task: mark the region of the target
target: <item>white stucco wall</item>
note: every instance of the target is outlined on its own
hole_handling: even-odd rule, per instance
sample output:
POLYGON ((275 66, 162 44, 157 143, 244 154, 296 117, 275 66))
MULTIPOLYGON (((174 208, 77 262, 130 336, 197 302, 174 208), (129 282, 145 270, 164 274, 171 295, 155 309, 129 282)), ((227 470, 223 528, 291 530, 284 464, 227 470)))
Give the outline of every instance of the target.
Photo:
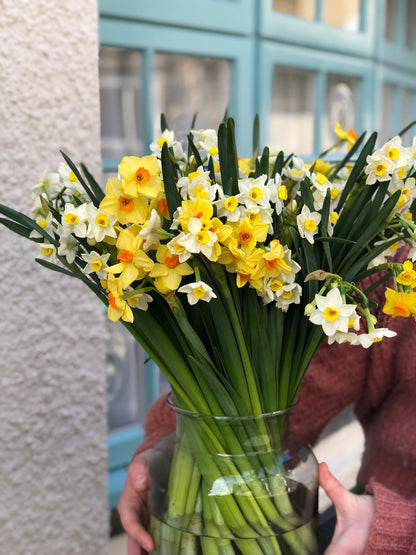
MULTIPOLYGON (((59 275, 42 268, 34 262, 36 246, 0 227, 0 553, 18 555, 97 555, 106 552, 107 538, 105 378, 105 316, 103 308, 88 289, 75 279, 59 275)), ((97 64, 97 0, 0 0, 0 202, 30 213, 31 203, 30 190, 44 169, 56 172, 61 147, 76 161, 85 161, 96 174, 99 169, 99 104, 97 64)))

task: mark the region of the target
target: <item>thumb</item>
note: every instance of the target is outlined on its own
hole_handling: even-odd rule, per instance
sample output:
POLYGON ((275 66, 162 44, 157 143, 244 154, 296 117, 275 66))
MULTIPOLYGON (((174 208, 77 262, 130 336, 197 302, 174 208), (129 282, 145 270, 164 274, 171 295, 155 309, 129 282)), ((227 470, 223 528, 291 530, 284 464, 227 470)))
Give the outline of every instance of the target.
POLYGON ((348 504, 350 493, 330 472, 326 463, 320 463, 319 468, 319 479, 320 485, 333 503, 338 513, 342 513, 347 504, 348 504))

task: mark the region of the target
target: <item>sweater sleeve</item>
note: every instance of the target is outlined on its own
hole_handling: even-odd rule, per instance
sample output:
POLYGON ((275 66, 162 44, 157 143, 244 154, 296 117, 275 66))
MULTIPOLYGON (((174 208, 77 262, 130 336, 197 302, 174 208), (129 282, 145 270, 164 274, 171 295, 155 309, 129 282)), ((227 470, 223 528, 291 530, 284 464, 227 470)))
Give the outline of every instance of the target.
POLYGON ((174 411, 169 406, 167 402, 167 397, 168 393, 163 393, 150 407, 146 417, 146 420, 144 425, 145 435, 143 442, 133 455, 133 458, 140 453, 152 448, 164 437, 176 429, 176 419, 174 411))
POLYGON ((372 480, 366 490, 374 495, 375 507, 375 515, 371 527, 369 540, 368 540, 365 553, 368 555, 381 555, 385 554, 394 555, 416 553, 416 499, 405 499, 397 494, 386 488, 381 484, 372 480))

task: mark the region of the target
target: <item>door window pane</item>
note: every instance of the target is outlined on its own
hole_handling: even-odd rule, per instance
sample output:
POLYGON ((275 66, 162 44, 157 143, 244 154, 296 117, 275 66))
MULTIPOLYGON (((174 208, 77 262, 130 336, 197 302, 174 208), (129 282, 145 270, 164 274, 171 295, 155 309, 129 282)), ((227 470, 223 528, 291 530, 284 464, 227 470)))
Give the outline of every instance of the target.
POLYGON ((324 0, 324 10, 323 15, 324 23, 350 32, 358 32, 360 29, 360 0, 350 0, 342 2, 338 0, 324 0))
POLYGON ((316 16, 316 6, 314 0, 273 0, 272 9, 274 11, 290 15, 304 19, 309 20, 314 20, 316 16))
POLYGON ((380 126, 380 144, 384 143, 393 136, 393 119, 394 99, 395 89, 392 85, 384 83, 383 87, 382 100, 382 107, 381 114, 382 114, 380 126))
POLYGON ((230 93, 230 66, 228 61, 219 59, 175 54, 158 53, 155 55, 153 84, 154 132, 155 137, 160 133, 160 113, 165 114, 169 128, 175 132, 175 136, 184 142, 191 125, 193 115, 197 114, 195 128, 212 128, 217 129, 218 123, 222 120, 229 105, 230 93))
MULTIPOLYGON (((399 131, 404 128, 414 120, 412 112, 413 104, 413 100, 415 96, 415 92, 407 89, 403 90, 402 113, 402 119, 399 131)), ((402 137, 402 139, 405 144, 410 142, 414 133, 414 127, 413 127, 405 133, 402 137)))
POLYGON ((406 47, 410 49, 415 49, 416 43, 416 32, 415 28, 416 24, 416 0, 407 0, 407 6, 406 29, 406 47))
POLYGON ((396 16, 398 8, 397 0, 387 0, 386 6, 385 37, 386 39, 393 42, 396 40, 396 16))
POLYGON ((106 47, 101 47, 99 63, 100 79, 101 126, 102 158, 118 160, 125 155, 136 155, 143 151, 143 132, 140 125, 141 89, 141 53, 120 48, 106 47))
POLYGON ((314 147, 314 117, 315 95, 315 74, 311 71, 276 66, 273 73, 271 116, 270 123, 270 146, 276 150, 283 150, 287 153, 295 152, 300 155, 307 155, 312 154, 314 147))
MULTIPOLYGON (((323 151, 336 143, 338 139, 334 131, 335 124, 339 122, 342 129, 346 131, 352 129, 357 133, 357 125, 359 79, 351 77, 336 75, 328 75, 327 82, 327 91, 325 112, 323 122, 323 151)), ((347 145, 343 144, 338 148, 333 150, 333 152, 341 152, 346 151, 347 145)))

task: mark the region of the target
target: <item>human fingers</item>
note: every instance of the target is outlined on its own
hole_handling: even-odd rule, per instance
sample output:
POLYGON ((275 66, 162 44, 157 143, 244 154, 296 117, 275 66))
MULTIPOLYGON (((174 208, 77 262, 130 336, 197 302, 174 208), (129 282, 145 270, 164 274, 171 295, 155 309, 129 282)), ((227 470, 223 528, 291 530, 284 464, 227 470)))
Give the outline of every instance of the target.
POLYGON ((320 463, 319 468, 319 483, 335 506, 338 516, 342 515, 350 503, 352 494, 335 478, 329 470, 326 463, 320 463))
POLYGON ((133 458, 129 465, 128 470, 128 480, 130 481, 131 485, 136 492, 143 492, 147 490, 150 486, 150 481, 148 463, 148 457, 150 454, 150 450, 144 452, 133 458))
POLYGON ((146 529, 147 520, 145 500, 139 495, 134 492, 132 494, 127 491, 132 486, 125 486, 124 495, 121 496, 118 508, 122 525, 130 540, 129 545, 132 547, 128 551, 128 555, 138 555, 141 553, 139 548, 143 548, 148 552, 152 552, 154 548, 153 540, 146 529), (126 488, 127 492, 125 493, 126 488))

